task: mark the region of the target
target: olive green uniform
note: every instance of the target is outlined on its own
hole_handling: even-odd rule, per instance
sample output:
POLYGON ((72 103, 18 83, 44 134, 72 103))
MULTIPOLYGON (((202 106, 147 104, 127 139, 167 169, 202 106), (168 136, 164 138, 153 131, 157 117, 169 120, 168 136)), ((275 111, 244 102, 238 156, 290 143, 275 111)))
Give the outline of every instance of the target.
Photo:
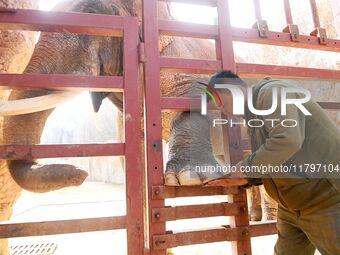
MULTIPOLYGON (((324 255, 340 255, 340 173, 334 170, 332 174, 310 173, 298 173, 295 178, 291 173, 276 175, 271 174, 251 176, 261 178, 267 192, 279 204, 277 228, 279 237, 275 247, 275 255, 314 255, 315 247, 324 255)), ((340 131, 328 117, 317 103, 312 100, 304 104, 305 108, 313 115, 305 115, 294 105, 287 105, 287 116, 281 116, 280 104, 273 114, 266 116, 256 116, 249 112, 246 113, 246 119, 293 119, 297 121, 298 126, 287 128, 278 123, 272 127, 271 122, 266 122, 265 127, 249 128, 251 143, 253 153, 243 161, 243 166, 256 166, 267 165, 278 166, 282 165, 289 166, 299 166, 305 164, 319 164, 335 168, 340 166, 340 131)), ((253 87, 253 99, 256 109, 269 109, 272 104, 272 87, 287 88, 295 85, 289 81, 266 78, 253 87)), ((299 93, 290 93, 287 98, 302 98, 299 93)))

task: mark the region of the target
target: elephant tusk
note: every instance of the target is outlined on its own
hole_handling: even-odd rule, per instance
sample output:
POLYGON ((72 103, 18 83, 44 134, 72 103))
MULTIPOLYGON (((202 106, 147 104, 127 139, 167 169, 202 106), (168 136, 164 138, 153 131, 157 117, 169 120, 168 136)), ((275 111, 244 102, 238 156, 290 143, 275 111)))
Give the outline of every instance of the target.
POLYGON ((61 92, 53 92, 52 94, 31 98, 15 100, 12 101, 0 102, 0 116, 12 116, 16 115, 33 113, 51 109, 55 108, 63 103, 71 100, 82 92, 68 91, 63 91, 61 92))

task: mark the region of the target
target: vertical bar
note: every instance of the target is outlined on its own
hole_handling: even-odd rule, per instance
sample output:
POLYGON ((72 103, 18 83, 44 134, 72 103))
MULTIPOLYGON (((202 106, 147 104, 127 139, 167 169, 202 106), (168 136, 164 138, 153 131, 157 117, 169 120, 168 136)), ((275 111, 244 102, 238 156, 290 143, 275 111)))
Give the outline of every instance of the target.
MULTIPOLYGON (((229 16, 229 11, 228 0, 218 0, 217 4, 219 24, 219 40, 216 45, 220 47, 220 50, 216 48, 217 57, 222 63, 222 68, 225 70, 229 70, 236 72, 235 60, 234 56, 232 36, 229 16)), ((230 157, 230 164, 234 165, 243 159, 243 153, 241 143, 241 131, 239 126, 231 128, 223 128, 223 132, 224 148, 229 147, 229 150, 225 150, 225 158, 230 157)), ((251 255, 251 243, 249 234, 242 237, 242 240, 234 241, 232 243, 232 255, 251 255)), ((230 217, 230 227, 245 227, 249 226, 248 210, 244 210, 239 216, 234 217, 230 217)), ((243 202, 248 209, 246 191, 241 191, 239 195, 229 196, 228 197, 229 202, 233 203, 238 202, 243 202)), ((261 20, 261 16, 257 16, 258 19, 261 20)))
POLYGON ((124 19, 124 87, 125 133, 126 179, 127 236, 128 254, 143 254, 144 250, 144 246, 143 189, 143 168, 141 144, 142 140, 141 119, 140 109, 141 105, 141 89, 139 76, 138 45, 139 45, 138 22, 137 18, 128 17, 124 19))
MULTIPOLYGON (((145 46, 145 52, 146 56, 144 81, 145 87, 145 113, 146 145, 148 190, 149 236, 150 240, 155 234, 164 234, 166 230, 164 222, 152 222, 152 209, 164 207, 164 200, 152 200, 152 186, 159 185, 164 185, 163 170, 162 137, 161 108, 160 79, 159 37, 157 13, 157 0, 143 0, 143 23, 145 46)), ((167 250, 154 250, 152 246, 152 242, 149 241, 150 249, 150 255, 165 255, 167 250)))
POLYGON ((291 9, 289 0, 283 0, 284 2, 284 8, 285 12, 286 22, 287 26, 289 24, 293 24, 292 13, 291 14, 291 9))
POLYGON ((236 68, 234 57, 233 45, 232 40, 232 34, 230 21, 229 14, 229 6, 227 0, 218 0, 217 5, 218 18, 219 30, 219 39, 216 45, 217 49, 216 50, 217 55, 217 59, 222 61, 222 68, 225 70, 229 70, 235 72, 236 68))
MULTIPOLYGON (((229 151, 225 149, 229 146, 230 165, 235 165, 243 159, 242 141, 241 136, 241 131, 240 126, 236 126, 232 127, 227 127, 223 128, 223 134, 225 154, 229 151)), ((248 209, 242 211, 238 216, 230 217, 229 223, 230 227, 234 228, 241 227, 249 227, 249 221, 248 208, 246 190, 240 190, 240 193, 236 195, 228 196, 228 203, 244 203, 244 208, 248 209)), ((252 255, 250 235, 248 231, 244 230, 241 235, 241 239, 236 241, 232 242, 232 255, 252 255)), ((222 118, 228 119, 230 124, 231 117, 226 116, 222 116, 222 118)), ((237 120, 233 121, 236 122, 237 120)))
POLYGON ((255 17, 257 21, 262 20, 262 15, 261 11, 260 0, 253 0, 254 7, 255 13, 255 17))
POLYGON ((320 21, 318 13, 317 5, 315 0, 310 0, 310 4, 312 12, 314 27, 315 28, 320 27, 320 21))

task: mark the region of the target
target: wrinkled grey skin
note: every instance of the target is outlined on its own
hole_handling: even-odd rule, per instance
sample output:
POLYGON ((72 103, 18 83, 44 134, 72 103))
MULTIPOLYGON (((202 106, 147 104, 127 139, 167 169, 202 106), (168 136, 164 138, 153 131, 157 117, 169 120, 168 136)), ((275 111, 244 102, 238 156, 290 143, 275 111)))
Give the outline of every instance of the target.
POLYGON ((210 134, 211 120, 207 117, 201 115, 200 112, 184 112, 176 115, 172 123, 169 145, 169 159, 166 165, 166 171, 165 178, 169 183, 169 176, 172 172, 177 178, 177 182, 173 183, 173 185, 188 185, 188 178, 192 179, 190 185, 201 185, 213 179, 221 177, 223 173, 204 171, 205 170, 210 170, 204 167, 219 165, 213 154, 213 150, 210 138, 210 134), (203 171, 199 171, 200 167, 203 171))
MULTIPOLYGON (((122 43, 121 39, 109 37, 98 37, 86 35, 51 33, 41 33, 41 36, 36 46, 28 65, 23 73, 54 74, 102 75, 118 75, 122 73, 122 43)), ((16 161, 8 161, 9 170, 13 178, 21 188, 35 192, 45 192, 69 186, 80 185, 87 176, 86 172, 71 165, 62 164, 46 165, 42 166, 37 164, 34 160, 18 160, 16 161)), ((29 114, 13 116, 4 118, 4 142, 7 144, 39 144, 41 135, 47 118, 52 111, 51 110, 29 114)), ((118 4, 118 0, 110 4, 104 1, 88 0, 86 1, 74 1, 65 3, 60 9, 78 12, 97 13, 112 15, 127 15, 127 8, 123 8, 121 3, 118 4)), ((47 90, 33 91, 13 91, 10 96, 10 100, 14 100, 39 96, 49 94, 54 92, 47 90)), ((102 99, 102 93, 96 96, 100 103, 102 99)), ((112 93, 109 98, 115 101, 116 96, 112 93)))

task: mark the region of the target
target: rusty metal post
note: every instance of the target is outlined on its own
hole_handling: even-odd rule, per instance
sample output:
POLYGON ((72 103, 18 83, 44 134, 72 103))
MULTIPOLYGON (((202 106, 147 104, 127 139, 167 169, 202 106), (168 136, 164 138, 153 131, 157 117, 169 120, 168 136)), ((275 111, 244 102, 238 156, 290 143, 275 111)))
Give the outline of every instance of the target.
POLYGON ((124 95, 125 139, 126 185, 126 202, 127 214, 126 218, 127 230, 127 242, 128 254, 143 254, 144 250, 144 231, 143 188, 143 168, 141 144, 142 139, 141 118, 140 112, 141 102, 141 89, 139 73, 139 60, 138 55, 139 35, 138 22, 137 18, 124 19, 124 84, 125 88, 124 95))
MULTIPOLYGON (((227 70, 236 71, 233 47, 233 42, 229 17, 229 8, 227 0, 218 0, 218 13, 220 40, 219 45, 221 46, 221 50, 216 51, 221 54, 217 56, 222 62, 222 68, 227 70)), ((227 149, 224 157, 230 157, 230 165, 236 165, 243 157, 243 153, 241 143, 241 131, 239 126, 235 127, 229 128, 223 128, 223 134, 224 148, 229 147, 229 153, 227 149)), ((232 241, 232 255, 251 255, 251 245, 250 236, 245 229, 241 235, 239 240, 235 241, 232 241)), ((235 228, 242 227, 249 228, 249 222, 248 209, 242 211, 240 215, 232 217, 230 217, 230 227, 235 228)), ((237 195, 232 195, 228 197, 229 203, 242 203, 244 208, 248 208, 246 192, 243 190, 237 195)), ((261 20, 259 9, 256 14, 261 20)), ((253 2, 259 4, 256 0, 253 2)))
MULTIPOLYGON (((153 192, 158 193, 157 189, 152 189, 153 186, 164 185, 163 170, 162 139, 161 106, 160 81, 160 71, 159 40, 157 5, 157 0, 143 0, 143 12, 144 22, 143 26, 144 30, 145 54, 146 55, 144 67, 145 67, 145 75, 144 79, 145 85, 145 127, 147 136, 146 137, 146 160, 148 194, 148 201, 147 199, 149 218, 148 216, 149 236, 150 240, 155 234, 165 234, 165 222, 152 222, 152 209, 164 207, 164 199, 158 200, 152 199, 153 195, 153 192)), ((165 255, 167 250, 155 250, 151 241, 150 243, 150 255, 165 255)))

